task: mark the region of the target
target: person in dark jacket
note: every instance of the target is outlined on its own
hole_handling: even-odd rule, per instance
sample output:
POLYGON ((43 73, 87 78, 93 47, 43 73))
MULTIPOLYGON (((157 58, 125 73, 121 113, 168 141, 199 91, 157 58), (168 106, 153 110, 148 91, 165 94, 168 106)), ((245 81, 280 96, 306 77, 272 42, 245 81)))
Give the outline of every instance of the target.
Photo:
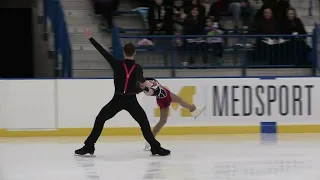
MULTIPOLYGON (((268 44, 267 37, 265 38, 260 37, 256 39, 256 45, 255 52, 256 56, 255 57, 255 61, 264 62, 264 63, 273 64, 275 63, 277 55, 278 45, 277 45, 268 44)), ((256 34, 261 35, 275 35, 279 34, 279 32, 276 20, 274 19, 272 15, 273 15, 272 11, 270 8, 266 8, 265 10, 264 8, 264 15, 262 19, 256 22, 256 34)), ((277 38, 273 40, 270 40, 274 38, 275 37, 271 37, 269 41, 276 42, 277 38)))
MULTIPOLYGON (((183 31, 183 35, 204 35, 204 19, 201 18, 199 13, 198 6, 193 6, 193 8, 191 8, 190 15, 187 16, 184 22, 183 31)), ((203 49, 203 47, 205 43, 201 43, 202 41, 204 42, 202 38, 192 37, 190 38, 185 39, 185 43, 184 43, 186 51, 190 52, 191 53, 189 57, 189 63, 193 64, 194 63, 194 59, 193 56, 198 54, 199 53, 199 49, 203 49)))
POLYGON ((287 37, 283 38, 288 40, 285 45, 286 45, 284 50, 283 52, 286 56, 286 62, 290 62, 290 64, 301 65, 306 65, 309 63, 307 60, 308 53, 312 50, 311 49, 305 40, 307 38, 303 37, 296 37, 294 36, 297 35, 303 35, 307 34, 307 33, 304 26, 302 22, 296 15, 296 10, 291 7, 286 10, 287 17, 283 22, 281 28, 281 34, 292 35, 295 37, 287 38, 289 37, 287 37))
POLYGON ((155 0, 155 2, 150 5, 148 13, 148 20, 149 28, 150 30, 149 35, 153 35, 155 32, 159 32, 164 31, 166 34, 171 35, 172 33, 172 23, 173 23, 171 9, 172 7, 164 5, 163 2, 163 0, 155 0))
POLYGON ((265 10, 264 8, 264 14, 262 19, 256 22, 256 34, 265 35, 271 34, 275 34, 279 33, 278 31, 277 24, 276 20, 273 17, 273 13, 271 9, 270 8, 266 8, 265 10))
POLYGON ((199 20, 200 19, 202 19, 204 23, 205 11, 205 9, 202 4, 201 1, 202 0, 187 0, 186 3, 186 4, 188 8, 187 12, 189 12, 188 15, 191 15, 192 10, 191 12, 191 10, 195 7, 197 7, 198 11, 199 20))
POLYGON ((289 34, 287 35, 294 34, 292 35, 298 34, 300 35, 307 34, 307 33, 303 24, 301 20, 301 19, 296 16, 296 11, 294 8, 290 7, 291 8, 288 8, 286 12, 287 16, 287 18, 283 21, 282 26, 282 34, 289 34))
POLYGON ((290 6, 289 0, 265 0, 262 7, 260 9, 256 14, 255 16, 255 20, 258 21, 263 18, 264 9, 268 8, 272 10, 273 14, 273 18, 280 22, 286 19, 286 11, 290 6))
POLYGON ((199 10, 197 6, 193 6, 193 8, 191 8, 190 13, 186 18, 184 22, 183 34, 186 35, 203 35, 204 23, 204 19, 201 18, 199 12, 199 10))

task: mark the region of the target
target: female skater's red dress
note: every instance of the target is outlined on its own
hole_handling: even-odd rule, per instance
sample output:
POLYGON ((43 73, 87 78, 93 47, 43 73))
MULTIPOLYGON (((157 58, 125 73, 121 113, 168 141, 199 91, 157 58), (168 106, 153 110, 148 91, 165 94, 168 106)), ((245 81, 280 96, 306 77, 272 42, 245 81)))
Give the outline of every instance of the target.
POLYGON ((167 89, 162 86, 156 79, 152 78, 144 78, 153 84, 153 86, 157 92, 156 99, 158 105, 160 109, 166 108, 169 107, 172 101, 171 92, 167 89))
POLYGON ((161 109, 169 107, 172 101, 171 93, 168 89, 164 88, 164 89, 166 92, 166 96, 162 98, 157 97, 156 100, 159 107, 161 109))

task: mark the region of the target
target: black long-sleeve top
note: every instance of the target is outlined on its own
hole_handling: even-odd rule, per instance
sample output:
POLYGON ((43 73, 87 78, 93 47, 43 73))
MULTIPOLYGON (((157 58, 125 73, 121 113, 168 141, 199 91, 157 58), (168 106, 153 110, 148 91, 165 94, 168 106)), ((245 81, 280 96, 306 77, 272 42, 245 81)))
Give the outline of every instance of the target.
POLYGON ((126 71, 124 67, 123 63, 127 66, 128 72, 135 65, 136 65, 134 70, 133 70, 131 75, 130 75, 127 87, 125 94, 135 94, 136 92, 136 86, 137 82, 141 82, 141 83, 145 82, 144 76, 143 75, 143 71, 142 67, 138 64, 136 64, 134 60, 131 60, 125 59, 122 61, 117 60, 110 54, 97 42, 92 38, 89 39, 92 44, 102 55, 108 62, 112 68, 114 72, 114 77, 115 93, 118 94, 124 94, 124 88, 126 80, 126 71))

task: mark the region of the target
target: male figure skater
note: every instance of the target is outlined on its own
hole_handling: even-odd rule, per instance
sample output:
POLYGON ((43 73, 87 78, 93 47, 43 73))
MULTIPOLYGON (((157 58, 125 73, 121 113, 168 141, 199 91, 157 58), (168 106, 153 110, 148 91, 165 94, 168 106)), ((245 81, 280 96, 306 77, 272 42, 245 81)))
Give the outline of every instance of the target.
MULTIPOLYGON (((168 90, 168 89, 163 87, 156 79, 152 78, 145 78, 150 85, 147 87, 151 87, 150 89, 141 87, 137 90, 139 94, 142 90, 147 96, 154 96, 156 97, 156 101, 160 109, 160 119, 159 121, 153 129, 153 135, 156 136, 160 131, 166 123, 169 115, 169 108, 172 102, 177 103, 183 107, 189 110, 191 114, 195 119, 200 115, 202 114, 205 109, 205 107, 197 107, 193 104, 190 104, 184 101, 182 98, 168 90)), ((146 143, 145 150, 147 151, 151 150, 150 144, 146 143)))
POLYGON ((165 156, 170 154, 170 151, 161 147, 160 143, 155 139, 151 131, 150 125, 145 112, 140 105, 137 100, 136 95, 136 83, 139 82, 143 87, 146 83, 146 82, 143 76, 143 71, 141 66, 135 63, 133 59, 136 52, 133 44, 129 43, 124 46, 124 52, 125 58, 122 62, 115 59, 98 43, 92 38, 92 33, 88 29, 84 29, 90 41, 93 45, 104 57, 108 62, 114 71, 114 75, 115 93, 112 99, 108 104, 103 107, 97 116, 91 133, 84 143, 85 145, 81 148, 75 151, 75 154, 80 155, 90 154, 93 155, 95 150, 94 146, 100 135, 103 129, 105 121, 113 117, 122 110, 126 110, 139 124, 144 137, 151 146, 151 151, 152 155, 156 155, 165 156))

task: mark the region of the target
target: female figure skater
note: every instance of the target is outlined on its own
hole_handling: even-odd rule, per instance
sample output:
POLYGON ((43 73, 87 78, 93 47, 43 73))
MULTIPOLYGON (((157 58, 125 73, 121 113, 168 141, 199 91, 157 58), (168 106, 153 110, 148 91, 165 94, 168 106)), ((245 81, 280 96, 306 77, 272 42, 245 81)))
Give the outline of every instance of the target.
MULTIPOLYGON (((146 89, 142 89, 142 86, 138 87, 138 93, 142 92, 142 91, 148 96, 156 96, 156 100, 158 105, 160 109, 160 119, 159 121, 153 129, 153 135, 156 136, 160 131, 166 123, 169 115, 169 108, 172 102, 177 103, 178 103, 183 107, 189 110, 192 116, 195 118, 202 114, 205 109, 205 107, 197 107, 193 104, 190 104, 186 102, 180 97, 162 86, 156 79, 152 78, 145 78, 148 84, 145 88, 146 89)), ((150 145, 146 142, 145 151, 149 151, 151 149, 150 145)))

